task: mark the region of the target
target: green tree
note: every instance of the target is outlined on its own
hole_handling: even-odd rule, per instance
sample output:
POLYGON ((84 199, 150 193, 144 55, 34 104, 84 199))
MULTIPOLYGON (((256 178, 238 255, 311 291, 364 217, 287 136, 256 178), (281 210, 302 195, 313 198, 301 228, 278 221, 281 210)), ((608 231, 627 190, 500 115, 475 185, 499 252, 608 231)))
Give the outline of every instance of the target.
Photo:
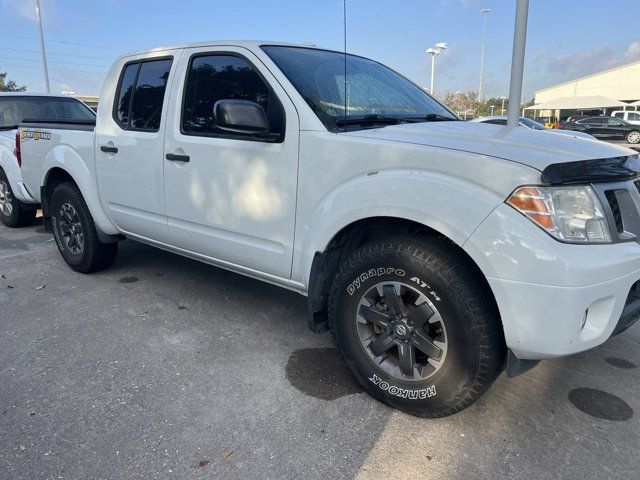
POLYGON ((7 80, 7 72, 0 73, 0 92, 21 92, 26 90, 26 86, 18 86, 15 81, 11 80, 7 80))

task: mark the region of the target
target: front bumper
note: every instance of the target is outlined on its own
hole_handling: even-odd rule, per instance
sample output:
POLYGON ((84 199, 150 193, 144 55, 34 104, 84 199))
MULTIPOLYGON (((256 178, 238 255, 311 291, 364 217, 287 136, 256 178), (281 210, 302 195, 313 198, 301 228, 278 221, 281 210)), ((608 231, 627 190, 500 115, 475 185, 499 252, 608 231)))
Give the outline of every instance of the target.
POLYGON ((507 345, 519 359, 540 359, 572 354, 592 348, 606 341, 610 336, 627 328, 640 316, 640 296, 637 283, 640 279, 640 245, 634 242, 608 245, 569 245, 558 242, 547 235, 530 221, 507 205, 500 205, 483 223, 463 246, 476 261, 485 274, 495 297, 501 316, 507 345))

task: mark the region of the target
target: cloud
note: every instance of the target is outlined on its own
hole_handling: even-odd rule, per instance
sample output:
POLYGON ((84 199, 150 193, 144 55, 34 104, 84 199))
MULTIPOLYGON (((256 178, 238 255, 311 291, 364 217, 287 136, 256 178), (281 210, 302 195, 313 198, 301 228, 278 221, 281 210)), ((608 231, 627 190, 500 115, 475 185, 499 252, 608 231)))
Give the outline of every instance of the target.
POLYGON ((625 59, 628 61, 633 61, 640 60, 640 40, 639 40, 632 42, 627 48, 625 52, 625 59))
POLYGON ((594 73, 612 67, 622 62, 614 57, 614 50, 612 45, 607 43, 599 45, 591 49, 574 52, 549 59, 548 64, 548 71, 551 73, 572 78, 576 78, 594 73))
MULTIPOLYGON (((37 22, 36 5, 35 0, 22 0, 18 1, 14 0, 3 0, 3 4, 5 8, 13 9, 19 16, 32 22, 37 22)), ((56 3, 56 0, 41 0, 40 5, 44 22, 49 24, 57 22, 56 12, 58 11, 56 3)))

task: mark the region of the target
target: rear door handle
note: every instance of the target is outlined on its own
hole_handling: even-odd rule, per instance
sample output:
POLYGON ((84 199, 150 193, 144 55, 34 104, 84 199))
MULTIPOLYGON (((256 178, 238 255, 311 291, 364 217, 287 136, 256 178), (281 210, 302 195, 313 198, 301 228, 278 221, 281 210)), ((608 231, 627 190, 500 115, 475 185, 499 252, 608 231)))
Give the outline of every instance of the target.
POLYGON ((187 155, 181 155, 169 153, 167 154, 166 155, 166 159, 170 161, 189 162, 191 158, 187 155))
POLYGON ((101 146, 100 149, 102 152, 109 153, 118 153, 118 148, 116 147, 105 146, 101 146))

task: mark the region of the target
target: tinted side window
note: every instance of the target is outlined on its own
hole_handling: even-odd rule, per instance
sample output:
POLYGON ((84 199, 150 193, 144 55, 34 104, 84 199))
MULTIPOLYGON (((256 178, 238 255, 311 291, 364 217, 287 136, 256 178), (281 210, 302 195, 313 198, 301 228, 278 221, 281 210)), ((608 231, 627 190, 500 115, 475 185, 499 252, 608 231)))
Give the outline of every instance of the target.
POLYGON ((628 120, 635 121, 640 120, 640 113, 630 112, 628 114, 628 120))
POLYGON ((241 57, 230 55, 207 55, 194 57, 189 68, 186 81, 181 124, 183 133, 196 135, 225 136, 246 136, 242 134, 232 134, 218 129, 214 126, 213 109, 214 105, 218 100, 231 99, 241 99, 255 102, 263 107, 267 115, 271 132, 279 133, 284 137, 284 110, 278 99, 265 82, 249 63, 241 57))
POLYGON ((499 125, 506 125, 506 120, 498 119, 491 119, 493 120, 488 120, 486 123, 494 124, 499 125))
POLYGON ((583 123, 591 125, 602 125, 606 123, 606 119, 600 118, 588 118, 590 119, 586 119, 578 123, 583 123))
POLYGON ((617 112, 613 115, 617 118, 623 118, 624 116, 624 112, 617 112))
POLYGON ((133 91, 133 87, 139 64, 126 65, 116 96, 117 101, 115 109, 115 115, 118 122, 119 123, 124 126, 128 126, 129 120, 129 110, 133 91))
POLYGON ((114 110, 115 118, 122 128, 132 130, 155 131, 159 129, 164 96, 168 77, 172 62, 171 58, 133 63, 126 66, 116 96, 118 100, 114 110))
POLYGON ((132 103, 131 113, 130 128, 134 129, 151 130, 156 131, 159 129, 164 96, 165 91, 171 65, 171 60, 167 59, 155 61, 145 62, 141 64, 132 103))

